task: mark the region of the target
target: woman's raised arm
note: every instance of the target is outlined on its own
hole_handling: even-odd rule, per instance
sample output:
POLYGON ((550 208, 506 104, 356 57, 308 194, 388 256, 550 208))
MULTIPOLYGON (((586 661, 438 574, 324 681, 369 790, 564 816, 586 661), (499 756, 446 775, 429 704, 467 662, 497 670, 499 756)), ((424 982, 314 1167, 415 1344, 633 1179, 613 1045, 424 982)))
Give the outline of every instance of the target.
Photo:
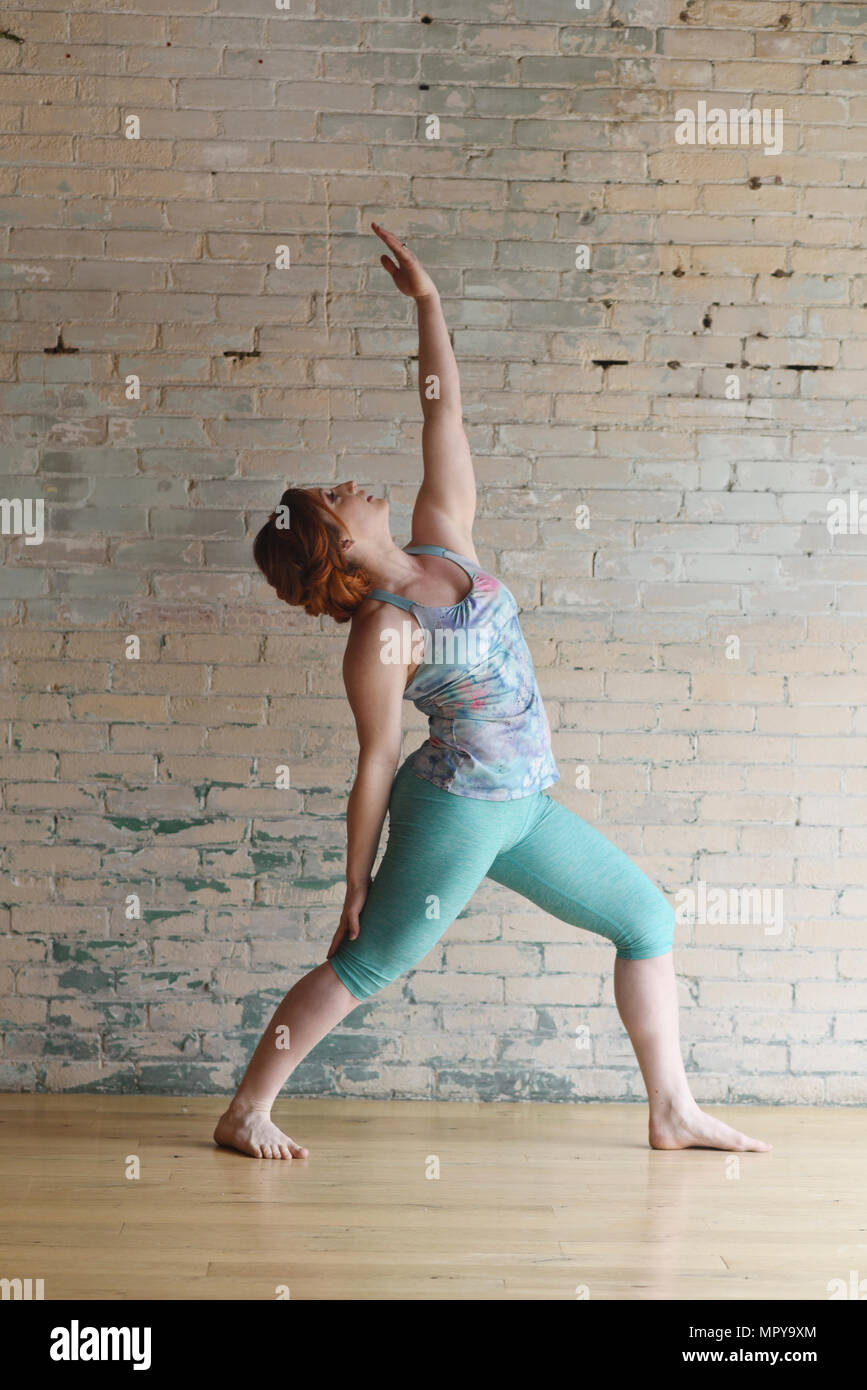
POLYGON ((424 419, 422 434, 423 478, 413 513, 412 538, 415 543, 439 544, 475 559, 471 535, 477 498, 471 453, 463 425, 459 374, 436 286, 415 255, 395 235, 374 222, 371 226, 393 253, 397 265, 384 255, 380 259, 398 288, 417 302, 419 345, 418 385, 424 419))

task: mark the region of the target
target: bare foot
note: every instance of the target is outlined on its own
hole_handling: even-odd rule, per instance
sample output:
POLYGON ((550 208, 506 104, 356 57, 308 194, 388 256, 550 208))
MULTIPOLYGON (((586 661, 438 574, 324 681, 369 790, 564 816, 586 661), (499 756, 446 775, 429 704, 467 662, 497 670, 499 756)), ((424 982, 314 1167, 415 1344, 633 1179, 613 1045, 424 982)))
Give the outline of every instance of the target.
POLYGON ((695 1147, 725 1150, 765 1152, 770 1150, 772 1146, 766 1142, 749 1137, 726 1124, 708 1115, 696 1105, 685 1111, 669 1111, 651 1117, 649 1128, 649 1141, 652 1148, 666 1150, 671 1150, 695 1147))
POLYGON ((280 1130, 270 1119, 270 1111, 231 1106, 219 1119, 213 1135, 214 1141, 219 1145, 233 1148, 246 1155, 257 1158, 281 1159, 306 1158, 309 1150, 297 1144, 280 1130))

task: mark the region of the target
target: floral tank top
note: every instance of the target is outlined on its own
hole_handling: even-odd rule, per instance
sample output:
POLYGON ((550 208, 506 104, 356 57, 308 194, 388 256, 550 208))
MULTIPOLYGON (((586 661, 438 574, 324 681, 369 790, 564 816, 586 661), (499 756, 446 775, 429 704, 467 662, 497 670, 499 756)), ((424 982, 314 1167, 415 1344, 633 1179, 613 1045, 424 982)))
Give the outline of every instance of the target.
POLYGON ((507 587, 470 560, 438 545, 406 546, 407 554, 435 554, 459 564, 474 582, 468 595, 452 607, 431 607, 375 588, 369 596, 395 605, 416 617, 422 632, 406 619, 400 634, 383 632, 382 659, 420 665, 403 694, 429 719, 429 737, 406 761, 417 775, 450 792, 474 798, 501 801, 529 796, 560 780, 550 743, 550 730, 528 648, 519 624, 517 602, 507 587))

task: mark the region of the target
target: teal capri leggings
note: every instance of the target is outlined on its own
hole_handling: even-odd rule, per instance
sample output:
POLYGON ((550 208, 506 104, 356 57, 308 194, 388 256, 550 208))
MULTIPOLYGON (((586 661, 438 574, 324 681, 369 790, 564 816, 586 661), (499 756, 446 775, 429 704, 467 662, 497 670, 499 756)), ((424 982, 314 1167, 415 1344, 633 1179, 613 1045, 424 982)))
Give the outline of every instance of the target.
POLYGON ((484 877, 507 886, 559 919, 609 938, 621 959, 643 959, 667 954, 673 946, 674 911, 663 895, 629 857, 578 816, 543 792, 500 803, 447 792, 415 774, 405 762, 394 779, 389 802, 389 830, 386 848, 360 916, 360 931, 355 941, 345 937, 329 963, 354 997, 365 999, 420 963, 470 900, 484 877))

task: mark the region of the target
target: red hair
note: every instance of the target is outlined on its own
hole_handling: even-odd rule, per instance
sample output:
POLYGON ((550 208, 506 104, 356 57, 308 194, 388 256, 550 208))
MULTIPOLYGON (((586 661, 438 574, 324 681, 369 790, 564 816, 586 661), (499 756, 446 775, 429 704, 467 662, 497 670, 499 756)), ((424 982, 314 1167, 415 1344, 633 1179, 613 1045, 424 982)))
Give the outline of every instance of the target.
POLYGON ((254 539, 253 553, 256 564, 281 599, 294 606, 302 606, 311 617, 326 613, 339 623, 347 622, 374 585, 364 569, 349 562, 339 544, 344 527, 311 493, 299 488, 289 488, 283 494, 277 507, 254 539))

